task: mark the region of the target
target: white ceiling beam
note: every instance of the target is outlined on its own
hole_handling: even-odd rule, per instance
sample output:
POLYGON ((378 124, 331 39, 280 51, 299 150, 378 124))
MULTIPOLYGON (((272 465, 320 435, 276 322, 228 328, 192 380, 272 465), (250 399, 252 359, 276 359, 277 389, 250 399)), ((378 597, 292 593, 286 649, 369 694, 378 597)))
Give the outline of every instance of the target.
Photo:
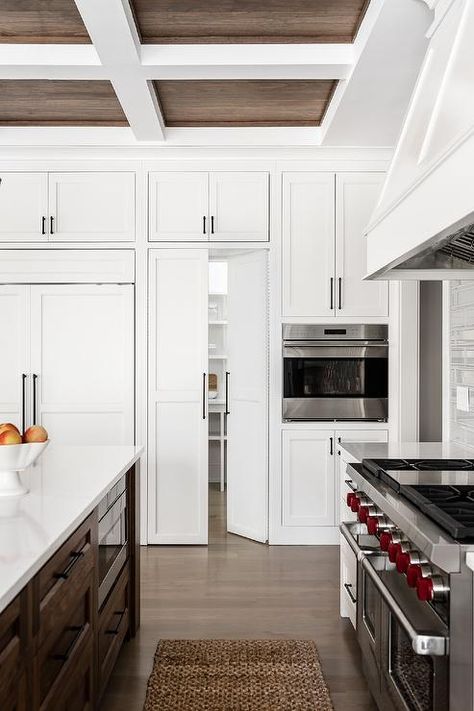
POLYGON ((140 57, 140 42, 131 11, 127 0, 109 0, 105 3, 94 0, 75 0, 77 6, 105 71, 112 84, 135 137, 141 141, 159 141, 164 139, 164 121, 152 85, 142 76, 140 57))
POLYGON ((142 71, 147 78, 152 79, 328 79, 341 79, 348 76, 354 62, 354 48, 349 44, 237 44, 221 45, 143 45, 140 50, 142 71))
POLYGON ((107 79, 107 74, 102 65, 93 45, 0 44, 0 79, 107 79))

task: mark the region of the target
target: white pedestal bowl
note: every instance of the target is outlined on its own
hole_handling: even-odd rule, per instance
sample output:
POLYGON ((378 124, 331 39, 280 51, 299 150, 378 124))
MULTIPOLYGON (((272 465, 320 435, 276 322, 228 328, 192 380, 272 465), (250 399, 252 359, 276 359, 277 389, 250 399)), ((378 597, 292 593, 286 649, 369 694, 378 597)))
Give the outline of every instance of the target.
POLYGON ((35 443, 24 443, 16 445, 4 445, 0 446, 0 497, 6 497, 22 495, 28 492, 21 482, 19 472, 31 466, 38 458, 49 444, 49 439, 45 442, 35 443))

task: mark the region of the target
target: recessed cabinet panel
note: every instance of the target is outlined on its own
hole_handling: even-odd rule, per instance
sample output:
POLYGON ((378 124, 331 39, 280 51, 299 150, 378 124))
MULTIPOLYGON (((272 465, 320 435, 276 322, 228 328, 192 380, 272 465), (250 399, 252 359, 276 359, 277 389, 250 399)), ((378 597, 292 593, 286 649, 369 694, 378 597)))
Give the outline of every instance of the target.
POLYGON ((63 443, 104 444, 132 444, 134 440, 133 413, 134 391, 133 363, 134 335, 134 308, 133 287, 128 285, 43 285, 31 287, 31 320, 32 338, 31 371, 38 376, 35 384, 36 420, 45 424, 55 441, 63 443))
POLYGON ((287 526, 333 526, 335 522, 335 487, 334 454, 334 449, 331 445, 332 432, 312 430, 284 430, 283 435, 283 496, 282 525, 287 526))
POLYGON ((149 176, 149 237, 151 241, 198 241, 207 240, 210 227, 208 217, 208 172, 152 172, 149 176))
POLYGON ((0 173, 0 240, 5 242, 26 241, 47 241, 47 194, 48 182, 47 173, 12 173, 0 173))
POLYGON ((334 316, 334 262, 335 256, 334 233, 334 173, 288 173, 283 176, 283 316, 289 317, 334 316))
POLYGON ((81 173, 49 173, 49 240, 54 241, 78 242, 95 241, 133 241, 135 237, 135 174, 131 172, 85 172, 81 173))
POLYGON ((264 172, 220 172, 210 174, 210 210, 211 230, 210 239, 218 241, 268 241, 269 235, 268 213, 269 209, 269 174, 264 172))
POLYGON ((0 287, 0 352, 1 356, 0 379, 0 418, 2 422, 12 422, 19 427, 23 426, 22 417, 22 396, 26 398, 27 380, 22 376, 28 374, 27 333, 27 292, 25 286, 4 285, 0 287))
POLYGON ((338 314, 342 316, 376 316, 384 317, 388 316, 388 283, 384 281, 362 281, 367 272, 367 248, 364 233, 378 198, 384 178, 384 173, 343 173, 336 176, 336 257, 337 303, 338 314))

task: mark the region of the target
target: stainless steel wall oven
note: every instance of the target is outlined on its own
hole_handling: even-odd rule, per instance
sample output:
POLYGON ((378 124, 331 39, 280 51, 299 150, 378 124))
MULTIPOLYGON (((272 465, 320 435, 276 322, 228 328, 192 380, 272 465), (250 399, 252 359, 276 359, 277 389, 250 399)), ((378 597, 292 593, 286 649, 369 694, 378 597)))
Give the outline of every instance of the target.
POLYGON ((387 421, 388 415, 388 325, 371 324, 333 325, 306 325, 284 324, 283 332, 283 419, 287 421, 299 421, 327 420, 332 421, 357 420, 387 421))

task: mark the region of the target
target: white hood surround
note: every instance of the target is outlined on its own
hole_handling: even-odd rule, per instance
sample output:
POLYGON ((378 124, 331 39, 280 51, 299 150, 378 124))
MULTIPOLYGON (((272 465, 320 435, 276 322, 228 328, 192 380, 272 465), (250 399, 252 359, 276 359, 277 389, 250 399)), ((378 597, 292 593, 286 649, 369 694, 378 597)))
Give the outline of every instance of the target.
MULTIPOLYGON (((450 236, 474 222, 474 0, 423 0, 434 12, 434 21, 429 30, 430 43, 418 78, 391 166, 378 204, 367 230, 367 261, 369 278, 406 278, 419 279, 474 278, 474 250, 472 263, 452 261, 448 270, 433 258, 405 265, 407 259, 434 250, 450 236)), ((465 242, 469 247, 471 240, 469 232, 465 242)))

